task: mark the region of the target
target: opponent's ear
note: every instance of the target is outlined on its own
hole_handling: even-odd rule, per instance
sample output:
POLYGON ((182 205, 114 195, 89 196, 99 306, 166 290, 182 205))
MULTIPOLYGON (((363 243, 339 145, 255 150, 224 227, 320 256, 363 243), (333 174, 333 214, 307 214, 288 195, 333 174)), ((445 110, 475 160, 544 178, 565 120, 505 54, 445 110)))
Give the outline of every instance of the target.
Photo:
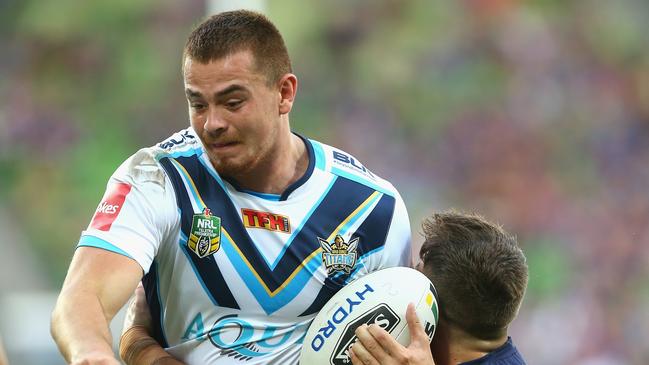
POLYGON ((297 77, 293 74, 287 72, 280 80, 278 84, 279 86, 279 94, 280 98, 279 103, 279 114, 286 114, 290 112, 296 95, 297 89, 297 77))

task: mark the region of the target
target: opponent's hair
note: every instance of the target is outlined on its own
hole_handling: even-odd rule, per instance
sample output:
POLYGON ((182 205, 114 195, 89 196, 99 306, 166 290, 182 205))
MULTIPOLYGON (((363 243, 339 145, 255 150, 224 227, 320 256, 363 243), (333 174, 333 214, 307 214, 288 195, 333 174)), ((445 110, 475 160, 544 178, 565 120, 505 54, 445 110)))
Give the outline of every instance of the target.
POLYGON ((479 215, 458 213, 454 211, 436 214, 424 221, 422 225, 425 241, 420 251, 420 257, 423 262, 423 270, 436 287, 440 303, 440 318, 457 327, 474 337, 485 340, 496 339, 506 334, 509 323, 516 317, 525 292, 528 280, 528 269, 525 256, 517 245, 516 238, 505 231, 499 226, 489 222, 479 215))
POLYGON ((292 72, 290 59, 283 38, 272 22, 262 14, 247 10, 236 10, 212 15, 196 27, 188 37, 183 53, 183 65, 187 57, 201 63, 208 63, 240 51, 250 50, 254 56, 256 69, 266 75, 268 84, 272 84, 278 81, 284 74, 292 72))

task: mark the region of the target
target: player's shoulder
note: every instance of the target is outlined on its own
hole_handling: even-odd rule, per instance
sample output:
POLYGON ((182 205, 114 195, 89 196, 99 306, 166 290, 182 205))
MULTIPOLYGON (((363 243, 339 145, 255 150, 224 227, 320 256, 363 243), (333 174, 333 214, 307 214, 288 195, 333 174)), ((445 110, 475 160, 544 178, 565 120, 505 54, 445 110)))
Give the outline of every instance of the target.
POLYGON ((199 140, 191 128, 187 128, 173 134, 164 140, 152 146, 140 149, 125 161, 120 166, 113 175, 113 179, 129 182, 135 184, 144 184, 151 183, 164 186, 166 182, 166 173, 160 163, 160 159, 167 157, 187 156, 191 154, 197 154, 201 147, 199 140))
POLYGON ((337 176, 352 180, 386 194, 393 196, 398 196, 398 192, 390 182, 375 174, 358 159, 351 154, 338 148, 326 144, 312 139, 309 139, 313 147, 316 161, 316 167, 337 176))
POLYGON ((189 151, 195 152, 201 148, 200 140, 192 128, 188 127, 173 134, 161 142, 152 147, 159 155, 174 155, 189 151))

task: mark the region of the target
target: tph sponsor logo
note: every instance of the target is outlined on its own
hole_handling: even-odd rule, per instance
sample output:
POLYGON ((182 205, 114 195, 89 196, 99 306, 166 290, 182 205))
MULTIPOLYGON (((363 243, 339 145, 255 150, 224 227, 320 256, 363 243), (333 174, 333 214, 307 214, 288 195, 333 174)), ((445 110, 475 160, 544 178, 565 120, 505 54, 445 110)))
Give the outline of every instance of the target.
POLYGON ((242 208, 242 217, 245 227, 250 228, 263 228, 272 231, 279 231, 287 233, 290 233, 291 229, 288 217, 281 215, 268 212, 257 211, 252 209, 242 208))

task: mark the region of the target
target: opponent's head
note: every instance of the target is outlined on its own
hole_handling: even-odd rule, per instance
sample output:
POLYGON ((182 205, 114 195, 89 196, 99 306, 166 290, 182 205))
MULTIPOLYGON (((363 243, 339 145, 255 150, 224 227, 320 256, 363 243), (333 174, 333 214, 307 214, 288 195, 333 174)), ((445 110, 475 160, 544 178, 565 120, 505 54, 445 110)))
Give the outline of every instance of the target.
POLYGON ((251 11, 239 10, 213 15, 197 26, 188 37, 183 53, 183 74, 191 124, 201 139, 212 162, 221 174, 235 176, 255 168, 261 161, 271 159, 275 149, 280 148, 286 135, 290 135, 287 114, 291 110, 297 86, 297 79, 291 72, 290 60, 283 40, 277 28, 263 15, 251 11))
POLYGON ((440 327, 444 321, 449 326, 453 326, 475 338, 485 340, 494 340, 506 335, 508 325, 516 316, 526 289, 528 278, 526 259, 522 251, 517 245, 515 237, 477 215, 468 215, 451 212, 438 213, 423 222, 425 241, 420 251, 420 257, 423 262, 423 271, 435 285, 440 299, 440 327))

